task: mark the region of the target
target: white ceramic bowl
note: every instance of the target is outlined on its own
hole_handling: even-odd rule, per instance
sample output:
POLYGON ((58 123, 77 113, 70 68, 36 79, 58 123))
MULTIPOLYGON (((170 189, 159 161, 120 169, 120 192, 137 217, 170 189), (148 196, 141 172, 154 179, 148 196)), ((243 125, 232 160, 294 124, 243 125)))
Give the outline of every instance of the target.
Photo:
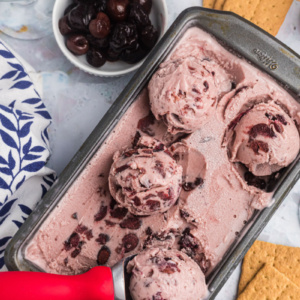
MULTIPOLYGON (((144 59, 139 62, 135 64, 129 64, 125 62, 121 61, 113 62, 106 62, 102 67, 98 68, 92 66, 87 63, 86 59, 86 55, 77 56, 73 54, 67 49, 66 44, 66 38, 60 33, 58 24, 60 19, 63 15, 64 11, 68 5, 72 3, 72 0, 56 0, 53 11, 53 18, 52 16, 53 28, 54 34, 59 47, 68 60, 76 66, 82 70, 88 73, 99 76, 107 77, 111 77, 124 75, 137 69, 140 67, 144 60, 144 59)), ((160 34, 159 39, 162 37, 166 30, 168 21, 167 19, 168 17, 167 8, 165 0, 152 0, 152 9, 150 14, 150 18, 153 25, 158 29, 160 34)))

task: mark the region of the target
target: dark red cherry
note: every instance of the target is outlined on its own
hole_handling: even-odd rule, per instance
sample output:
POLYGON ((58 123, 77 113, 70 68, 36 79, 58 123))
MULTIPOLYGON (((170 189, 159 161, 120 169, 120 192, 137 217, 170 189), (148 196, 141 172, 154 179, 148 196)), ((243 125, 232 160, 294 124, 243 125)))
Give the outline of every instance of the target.
POLYGON ((68 14, 68 21, 71 28, 78 31, 82 31, 87 32, 90 21, 96 17, 97 13, 96 9, 93 5, 89 5, 79 4, 71 10, 68 14))
POLYGON ((152 0, 131 0, 132 3, 136 3, 140 4, 145 12, 149 15, 152 7, 152 0))
POLYGON ((106 60, 106 58, 104 54, 98 50, 94 49, 92 49, 88 51, 86 58, 88 63, 93 66, 96 67, 100 67, 105 64, 106 60))
POLYGON ((137 28, 138 28, 139 32, 145 27, 151 24, 149 17, 144 11, 141 6, 140 4, 134 3, 130 5, 129 18, 129 20, 136 24, 137 28))
POLYGON ((141 32, 140 35, 140 39, 142 43, 146 48, 151 49, 153 48, 156 43, 158 39, 159 35, 158 31, 152 26, 154 25, 148 25, 150 26, 146 26, 141 32))
POLYGON ((111 19, 115 21, 123 21, 127 18, 129 5, 129 0, 108 0, 107 5, 107 12, 111 19))
POLYGON ((59 29, 62 35, 67 35, 73 32, 73 31, 68 22, 68 20, 67 16, 62 17, 59 21, 59 29))
POLYGON ((144 49, 138 44, 137 44, 135 49, 127 49, 123 51, 120 58, 124 61, 130 64, 132 64, 136 63, 141 60, 147 55, 147 51, 144 49))
POLYGON ((116 52, 111 48, 110 47, 107 51, 106 56, 107 60, 111 62, 114 62, 119 60, 119 58, 120 54, 116 52))
POLYGON ((114 52, 119 53, 126 49, 135 49, 138 41, 138 34, 137 29, 135 24, 130 23, 126 22, 122 22, 115 25, 110 41, 110 47, 114 52))
POLYGON ((108 37, 106 37, 102 39, 96 38, 90 34, 89 33, 86 37, 90 45, 94 48, 99 50, 100 49, 104 49, 108 48, 109 44, 109 40, 108 37))
POLYGON ((89 44, 85 36, 81 35, 71 35, 67 40, 67 47, 70 51, 76 55, 82 55, 86 53, 89 49, 89 44))
POLYGON ((110 20, 106 14, 102 12, 99 12, 96 19, 92 20, 91 21, 89 25, 89 30, 92 35, 97 38, 102 39, 106 37, 109 34, 110 30, 110 20))

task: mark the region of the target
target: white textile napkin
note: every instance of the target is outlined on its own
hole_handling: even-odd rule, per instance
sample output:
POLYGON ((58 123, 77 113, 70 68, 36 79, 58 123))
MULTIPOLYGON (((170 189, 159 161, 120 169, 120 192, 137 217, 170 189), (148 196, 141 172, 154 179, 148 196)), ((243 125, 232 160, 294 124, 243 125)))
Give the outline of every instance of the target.
POLYGON ((51 122, 51 118, 48 112, 25 69, 19 61, 9 49, 0 41, 0 271, 6 270, 4 262, 4 252, 9 241, 29 215, 36 204, 43 196, 55 180, 55 176, 54 172, 45 166, 50 154, 49 142, 47 130, 51 122))

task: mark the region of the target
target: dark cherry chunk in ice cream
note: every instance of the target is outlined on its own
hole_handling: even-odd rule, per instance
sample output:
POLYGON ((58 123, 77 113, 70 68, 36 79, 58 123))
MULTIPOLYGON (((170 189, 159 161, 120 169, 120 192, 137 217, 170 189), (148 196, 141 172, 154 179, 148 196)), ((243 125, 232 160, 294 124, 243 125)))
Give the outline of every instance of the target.
POLYGON ((106 246, 102 246, 102 247, 99 251, 97 257, 97 261, 98 265, 105 265, 109 259, 111 254, 111 253, 110 249, 106 246))
POLYGON ((108 207, 106 206, 104 206, 102 205, 99 210, 98 213, 97 212, 94 216, 94 220, 97 221, 101 221, 106 216, 108 207))
POLYGON ((266 124, 262 123, 260 124, 255 125, 250 129, 249 134, 249 135, 251 138, 255 138, 259 135, 263 135, 261 136, 272 138, 276 137, 276 135, 272 128, 266 124))
POLYGON ((125 219, 120 223, 120 227, 129 229, 136 230, 140 228, 142 224, 142 221, 138 218, 134 216, 131 216, 125 219))
POLYGON ((107 234, 101 233, 96 240, 99 244, 104 245, 109 241, 109 236, 107 234))
POLYGON ((137 246, 139 242, 139 240, 137 236, 135 234, 131 233, 126 235, 125 235, 122 240, 122 245, 124 249, 125 253, 127 253, 134 250, 137 246))

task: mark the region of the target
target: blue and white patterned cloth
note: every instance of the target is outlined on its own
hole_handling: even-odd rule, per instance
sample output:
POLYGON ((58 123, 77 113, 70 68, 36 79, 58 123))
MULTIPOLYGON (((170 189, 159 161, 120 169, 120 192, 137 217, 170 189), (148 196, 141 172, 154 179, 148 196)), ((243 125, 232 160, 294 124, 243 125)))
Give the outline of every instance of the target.
POLYGON ((31 80, 21 64, 0 40, 0 271, 6 270, 4 262, 4 251, 9 241, 29 215, 36 204, 43 196, 55 180, 55 176, 53 171, 46 167, 46 163, 49 157, 50 153, 49 143, 47 130, 51 122, 51 118, 37 91, 35 89, 31 80))

